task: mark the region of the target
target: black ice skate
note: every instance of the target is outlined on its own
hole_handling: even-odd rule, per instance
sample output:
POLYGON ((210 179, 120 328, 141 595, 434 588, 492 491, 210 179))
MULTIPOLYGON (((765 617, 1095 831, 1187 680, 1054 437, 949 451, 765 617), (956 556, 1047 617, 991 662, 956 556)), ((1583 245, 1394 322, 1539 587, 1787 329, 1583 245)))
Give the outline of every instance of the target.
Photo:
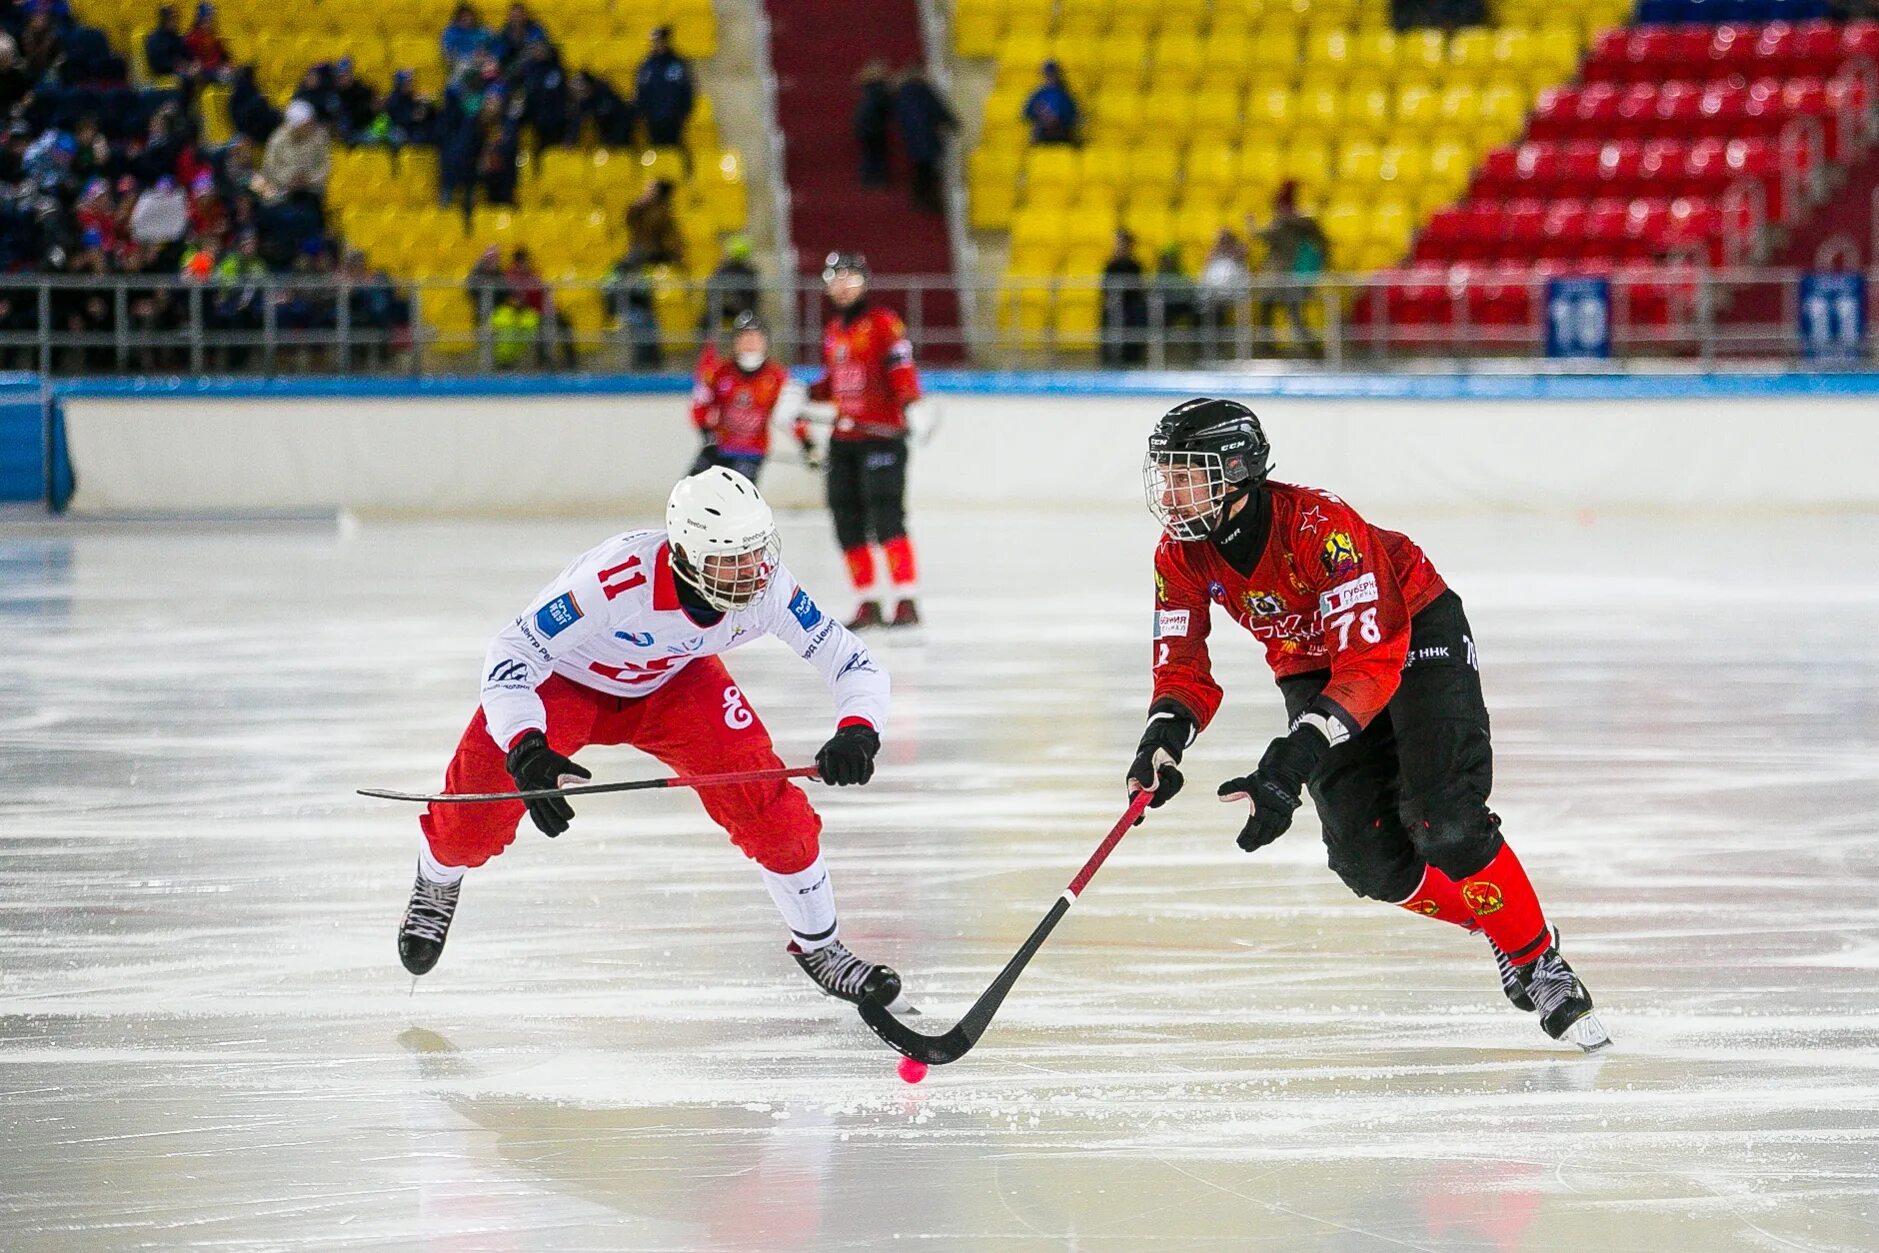
POLYGON ((1591 995, 1560 953, 1556 934, 1555 942, 1535 961, 1517 970, 1541 1019, 1541 1026, 1551 1038, 1575 1044, 1588 1053, 1609 1045, 1612 1039, 1596 1013, 1591 995))
POLYGON ((444 884, 427 879, 420 872, 415 881, 410 901, 399 932, 398 949, 402 964, 414 977, 430 972, 440 958, 460 895, 461 882, 444 884))
POLYGON ((918 626, 921 620, 913 599, 903 598, 898 603, 889 625, 896 627, 918 626))
POLYGON ((849 630, 853 631, 883 626, 885 622, 880 603, 870 600, 861 602, 855 613, 846 625, 849 630))
MULTIPOLYGON (((1536 1009, 1519 971, 1502 949, 1491 940, 1489 942, 1498 970, 1504 995, 1515 1008, 1523 1012, 1532 1012, 1536 1009)), ((1553 942, 1557 943, 1557 933, 1555 929, 1553 942)))
POLYGON ((900 976, 888 966, 866 962, 855 955, 838 940, 814 951, 804 952, 794 941, 789 944, 788 951, 805 973, 829 996, 858 1005, 865 995, 872 995, 896 1012, 906 1013, 913 1009, 902 994, 900 976))

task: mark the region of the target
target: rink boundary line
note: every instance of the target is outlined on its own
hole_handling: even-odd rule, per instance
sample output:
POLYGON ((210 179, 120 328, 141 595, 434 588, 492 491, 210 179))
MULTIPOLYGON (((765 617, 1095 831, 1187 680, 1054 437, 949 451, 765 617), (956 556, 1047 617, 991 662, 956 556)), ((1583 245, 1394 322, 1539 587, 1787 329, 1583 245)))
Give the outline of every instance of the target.
MULTIPOLYGON (((1529 400, 1709 399, 1735 397, 1879 397, 1879 372, 1761 372, 1654 375, 1614 373, 1504 374, 1326 374, 1183 371, 1152 372, 924 370, 925 389, 934 394, 991 395, 1158 396, 1212 393, 1300 399, 1529 400)), ((404 398, 425 399, 680 394, 690 390, 689 374, 662 374, 523 377, 439 376, 408 378, 250 378, 169 376, 56 380, 50 389, 57 398, 238 399, 269 398, 404 398)), ((800 368, 794 374, 807 381, 816 372, 800 368)))

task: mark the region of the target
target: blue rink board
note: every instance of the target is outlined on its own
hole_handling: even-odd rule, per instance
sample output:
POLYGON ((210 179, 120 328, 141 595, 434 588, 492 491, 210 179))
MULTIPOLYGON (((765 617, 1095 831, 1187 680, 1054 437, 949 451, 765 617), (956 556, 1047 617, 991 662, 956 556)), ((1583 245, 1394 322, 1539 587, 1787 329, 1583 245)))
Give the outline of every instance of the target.
MULTIPOLYGON (((1438 400, 1587 400, 1879 396, 1879 372, 1455 374, 1358 373, 1265 375, 1207 371, 1163 372, 1033 371, 1005 372, 930 370, 922 372, 923 386, 933 394, 1151 396, 1221 394, 1242 397, 1273 397, 1438 400)), ((54 385, 59 397, 146 397, 154 399, 187 399, 403 397, 428 398, 665 394, 689 391, 689 375, 673 373, 652 375, 372 378, 280 378, 276 379, 167 377, 70 380, 54 385)), ((798 377, 810 378, 814 371, 798 370, 798 377)))

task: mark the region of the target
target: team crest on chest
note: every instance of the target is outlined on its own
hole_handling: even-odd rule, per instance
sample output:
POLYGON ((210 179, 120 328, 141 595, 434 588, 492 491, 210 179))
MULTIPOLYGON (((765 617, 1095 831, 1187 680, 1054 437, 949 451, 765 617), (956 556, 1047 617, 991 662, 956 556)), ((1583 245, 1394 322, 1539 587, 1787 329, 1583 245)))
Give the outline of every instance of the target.
POLYGON ((1241 602, 1245 613, 1250 617, 1269 617, 1282 614, 1286 608, 1284 601, 1275 593, 1249 590, 1242 593, 1241 602))

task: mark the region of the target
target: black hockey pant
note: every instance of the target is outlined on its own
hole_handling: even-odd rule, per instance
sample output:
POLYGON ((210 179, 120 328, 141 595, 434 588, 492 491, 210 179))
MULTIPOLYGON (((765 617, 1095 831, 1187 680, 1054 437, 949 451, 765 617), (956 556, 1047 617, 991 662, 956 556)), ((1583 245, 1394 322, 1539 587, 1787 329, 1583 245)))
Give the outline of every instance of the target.
MULTIPOLYGON (((1320 816, 1330 867, 1357 895, 1393 903, 1402 902, 1419 886, 1427 864, 1458 881, 1486 867, 1502 847, 1498 818, 1487 808, 1493 771, 1489 719, 1482 694, 1472 634, 1459 596, 1448 590, 1413 618, 1409 654, 1398 691, 1383 711, 1358 735, 1329 750, 1307 784, 1320 816)), ((1292 718, 1323 688, 1329 674, 1321 671, 1284 678, 1279 685, 1292 718)))
POLYGON ((905 494, 907 443, 900 439, 831 440, 827 460, 827 496, 839 545, 845 552, 872 542, 882 544, 905 535, 905 494))

